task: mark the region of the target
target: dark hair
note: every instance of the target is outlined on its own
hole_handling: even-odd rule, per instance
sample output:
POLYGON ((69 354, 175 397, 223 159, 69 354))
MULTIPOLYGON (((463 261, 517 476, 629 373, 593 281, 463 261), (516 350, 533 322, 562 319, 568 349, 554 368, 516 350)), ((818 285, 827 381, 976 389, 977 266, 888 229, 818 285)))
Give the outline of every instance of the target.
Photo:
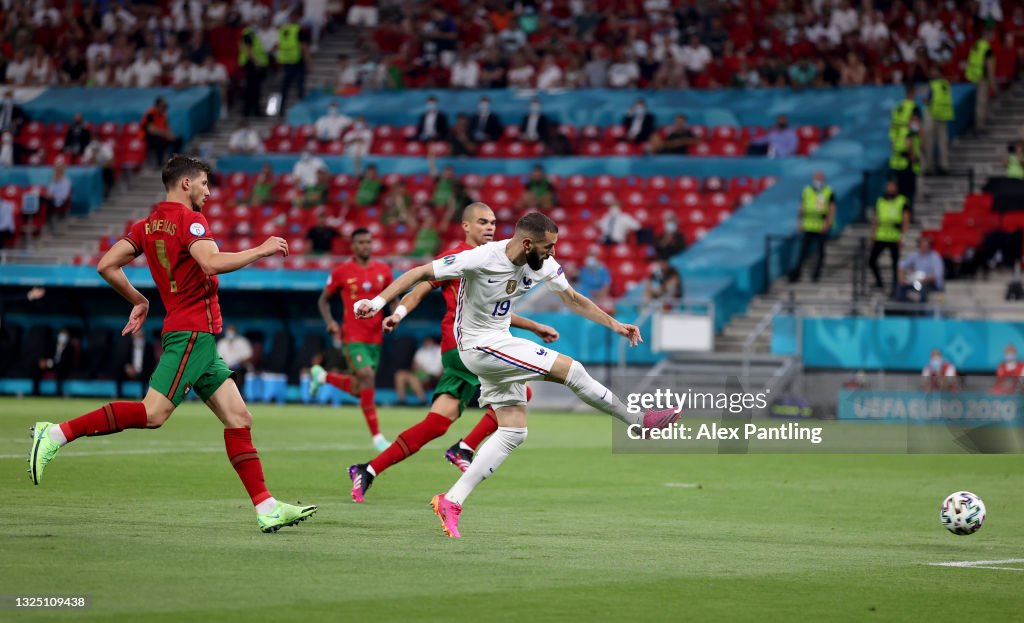
POLYGON ((370 231, 366 228, 361 227, 356 229, 351 233, 350 240, 354 240, 356 236, 363 235, 372 235, 370 231))
POLYGON ((547 232, 558 234, 558 228, 554 221, 545 215, 539 212, 532 212, 519 219, 516 225, 516 231, 528 234, 531 239, 543 238, 547 232))
POLYGON ((192 179, 205 172, 209 176, 211 172, 209 165, 197 158, 176 154, 171 156, 164 166, 162 172, 162 180, 166 189, 170 190, 177 182, 186 177, 192 179))

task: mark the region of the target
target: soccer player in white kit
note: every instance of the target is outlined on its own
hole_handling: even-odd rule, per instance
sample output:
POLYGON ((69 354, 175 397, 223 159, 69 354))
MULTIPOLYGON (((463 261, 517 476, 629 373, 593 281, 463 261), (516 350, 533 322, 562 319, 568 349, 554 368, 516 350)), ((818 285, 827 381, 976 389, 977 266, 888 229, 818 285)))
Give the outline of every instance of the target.
POLYGON ((633 347, 643 341, 638 326, 620 323, 571 287, 553 256, 559 228, 548 216, 534 212, 518 220, 513 238, 489 243, 424 264, 400 276, 374 299, 355 303, 356 316, 369 317, 380 311, 386 303, 419 282, 462 278, 453 330, 464 365, 481 379, 480 404, 494 407, 499 427, 479 450, 473 463, 447 493, 435 495, 431 503, 448 537, 459 538, 458 521, 466 497, 483 480, 527 437, 526 386, 527 381, 549 381, 563 384, 587 404, 632 425, 662 429, 676 422, 680 414, 673 410, 648 410, 644 415, 634 414, 607 388, 592 378, 580 363, 543 345, 512 336, 509 330, 513 302, 542 283, 554 290, 569 309, 626 337, 633 347))

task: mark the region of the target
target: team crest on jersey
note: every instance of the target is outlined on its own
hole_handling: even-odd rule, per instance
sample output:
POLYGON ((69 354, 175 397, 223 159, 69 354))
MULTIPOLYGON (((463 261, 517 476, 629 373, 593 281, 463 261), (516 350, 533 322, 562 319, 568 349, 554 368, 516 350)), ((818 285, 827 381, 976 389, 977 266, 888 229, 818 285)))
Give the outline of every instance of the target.
POLYGON ((523 280, 523 285, 527 288, 531 287, 534 281, 524 275, 523 280))
POLYGON ((197 236, 203 236, 206 232, 206 228, 200 223, 196 222, 191 224, 189 230, 192 235, 197 236))
POLYGON ((542 348, 539 348, 535 353, 539 356, 545 356, 547 353, 546 349, 542 348))
POLYGON ((506 284, 506 294, 510 294, 514 293, 517 287, 517 280, 509 280, 506 284))
POLYGON ((363 290, 368 291, 372 288, 372 284, 369 280, 362 282, 362 286, 363 290))
POLYGON ((456 258, 456 257, 453 253, 452 255, 448 255, 443 258, 442 261, 445 266, 453 264, 456 258))

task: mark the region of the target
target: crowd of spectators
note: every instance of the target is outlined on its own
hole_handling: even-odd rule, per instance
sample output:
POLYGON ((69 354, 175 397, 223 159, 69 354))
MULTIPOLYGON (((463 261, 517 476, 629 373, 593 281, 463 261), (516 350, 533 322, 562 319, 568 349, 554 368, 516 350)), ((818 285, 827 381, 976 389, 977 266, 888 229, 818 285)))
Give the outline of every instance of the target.
POLYGON ((998 25, 994 47, 1007 47, 1013 59, 1024 38, 1024 7, 1017 5, 1005 15, 999 3, 988 0, 952 3, 827 0, 737 0, 694 3, 675 0, 558 0, 513 2, 501 0, 439 0, 421 3, 357 2, 349 9, 348 22, 362 31, 365 42, 358 58, 340 58, 337 87, 343 94, 359 88, 448 87, 455 88, 759 88, 886 84, 928 80, 932 66, 949 76, 962 77, 962 62, 987 23, 998 25))

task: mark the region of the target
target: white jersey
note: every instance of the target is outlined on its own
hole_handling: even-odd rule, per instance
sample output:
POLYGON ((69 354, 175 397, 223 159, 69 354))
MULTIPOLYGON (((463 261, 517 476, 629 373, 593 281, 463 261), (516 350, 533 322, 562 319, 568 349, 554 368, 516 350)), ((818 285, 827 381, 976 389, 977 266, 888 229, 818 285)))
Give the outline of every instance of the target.
POLYGON ((439 258, 432 263, 436 280, 461 278, 453 329, 459 350, 468 350, 509 335, 513 302, 541 284, 546 283, 551 290, 562 291, 571 288, 560 265, 552 257, 545 260, 540 270, 534 271, 528 265, 516 266, 507 257, 506 248, 510 240, 491 242, 475 248, 439 258))

